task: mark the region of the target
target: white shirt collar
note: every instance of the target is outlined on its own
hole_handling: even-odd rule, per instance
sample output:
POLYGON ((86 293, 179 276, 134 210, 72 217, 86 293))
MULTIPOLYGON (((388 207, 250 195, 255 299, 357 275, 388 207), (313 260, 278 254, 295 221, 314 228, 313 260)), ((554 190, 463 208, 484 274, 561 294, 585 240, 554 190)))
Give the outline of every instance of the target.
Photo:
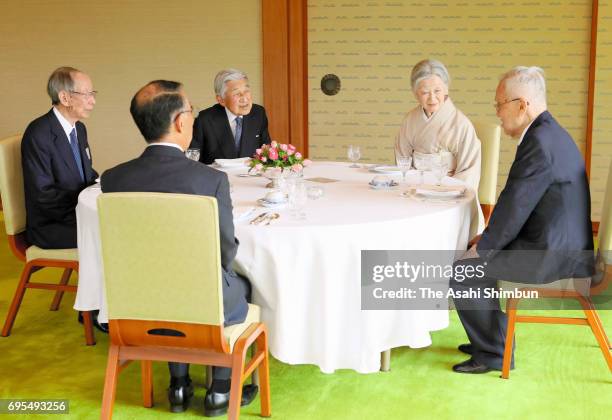
POLYGON ((227 108, 225 108, 226 114, 231 127, 231 124, 238 116, 234 114, 227 108))
POLYGON ((157 146, 168 146, 173 147, 178 149, 182 152, 184 152, 184 151, 178 144, 167 142, 154 142, 156 143, 151 143, 146 147, 157 146))
POLYGON ((70 135, 71 131, 75 128, 75 125, 71 125, 69 121, 63 116, 55 106, 53 106, 53 111, 60 124, 65 132, 69 142, 70 140, 70 135))
POLYGON ((523 131, 517 145, 517 147, 521 144, 527 131, 533 123, 536 120, 534 119, 529 123, 523 131))

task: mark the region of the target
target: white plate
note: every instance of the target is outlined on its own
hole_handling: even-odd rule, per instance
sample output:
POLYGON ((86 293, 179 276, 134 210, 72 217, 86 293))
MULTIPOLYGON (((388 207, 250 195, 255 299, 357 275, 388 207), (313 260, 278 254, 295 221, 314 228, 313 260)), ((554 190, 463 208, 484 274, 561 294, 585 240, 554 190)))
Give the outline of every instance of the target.
POLYGON ((247 157, 243 158, 229 159, 215 159, 215 163, 220 167, 223 168, 244 167, 246 166, 246 162, 251 159, 247 157))
POLYGON ((233 219, 234 221, 238 221, 246 219, 252 216, 256 211, 256 207, 252 206, 237 206, 233 207, 233 219))
POLYGON ((276 209, 284 207, 287 203, 287 201, 277 202, 276 203, 270 202, 262 198, 257 200, 257 202, 260 206, 273 209, 276 209))
POLYGON ((390 189, 398 186, 400 184, 394 181, 393 180, 390 184, 374 185, 376 184, 368 183, 369 187, 376 190, 381 190, 390 189))
POLYGON ((415 194, 418 195, 433 198, 449 198, 449 199, 462 197, 465 193, 465 188, 461 187, 432 186, 420 186, 415 189, 415 194))
POLYGON ((371 171, 384 174, 400 174, 401 170, 396 166, 377 166, 375 167, 370 169, 371 171))

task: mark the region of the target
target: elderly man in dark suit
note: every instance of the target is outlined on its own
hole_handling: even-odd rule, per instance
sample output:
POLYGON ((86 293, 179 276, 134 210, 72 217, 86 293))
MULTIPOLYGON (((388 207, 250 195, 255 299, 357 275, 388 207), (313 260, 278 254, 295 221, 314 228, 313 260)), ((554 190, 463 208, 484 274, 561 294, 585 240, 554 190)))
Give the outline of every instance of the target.
POLYGON ((479 240, 456 265, 464 272, 467 267, 484 266, 485 277, 470 277, 462 281, 453 278, 450 284, 459 316, 471 343, 459 346, 459 350, 472 355, 469 359, 454 366, 453 371, 461 373, 483 373, 493 370, 501 370, 505 340, 507 316, 501 311, 498 298, 482 293, 485 289, 494 290, 498 279, 535 284, 549 283, 559 279, 588 277, 593 274, 593 241, 590 214, 590 193, 583 159, 573 140, 547 110, 544 72, 538 67, 518 67, 503 75, 496 92, 496 109, 504 130, 509 135, 519 140, 515 158, 509 173, 507 182, 498 200, 488 226, 479 240), (469 294, 475 291, 481 292, 479 298, 469 294))
POLYGON ((21 146, 26 210, 26 235, 29 243, 47 249, 76 248, 77 242, 76 215, 75 211, 79 193, 88 186, 94 183, 98 175, 92 167, 92 160, 85 125, 79 121, 88 118, 96 102, 91 80, 88 75, 70 67, 60 67, 53 72, 48 80, 47 91, 51 98, 53 107, 49 112, 31 122, 25 130, 21 146))
MULTIPOLYGON (((148 144, 141 156, 104 172, 101 178, 102 192, 160 192, 202 195, 216 197, 218 205, 222 268, 223 305, 226 326, 243 322, 248 310, 247 300, 250 294, 250 285, 247 280, 232 271, 231 266, 239 245, 235 238, 228 178, 226 174, 186 158, 184 152, 192 138, 193 122, 193 109, 180 84, 172 81, 157 80, 151 82, 138 91, 132 100, 130 110, 135 122, 148 144)), ((168 394, 172 412, 180 412, 186 409, 193 394, 193 388, 188 372, 189 364, 169 363, 171 378, 168 394)), ((214 368, 213 373, 213 383, 205 398, 205 416, 215 416, 225 413, 229 402, 231 372, 229 368, 214 368)), ((242 397, 242 406, 249 403, 256 397, 257 387, 253 385, 244 385, 242 397)))
POLYGON ((194 123, 193 137, 190 147, 200 149, 200 161, 206 164, 210 164, 217 158, 228 159, 253 156, 256 150, 264 144, 269 144, 271 140, 268 131, 268 122, 265 110, 262 106, 253 103, 248 78, 244 72, 234 69, 221 70, 216 76, 214 82, 217 104, 200 112, 194 123))

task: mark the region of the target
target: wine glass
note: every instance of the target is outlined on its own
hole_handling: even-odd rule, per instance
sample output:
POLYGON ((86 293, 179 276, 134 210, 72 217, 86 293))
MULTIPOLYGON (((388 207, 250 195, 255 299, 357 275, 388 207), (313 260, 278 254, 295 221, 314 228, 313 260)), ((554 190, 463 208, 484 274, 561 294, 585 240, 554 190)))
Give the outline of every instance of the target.
POLYGON ((421 155, 413 159, 415 168, 419 170, 419 184, 424 186, 425 182, 424 177, 424 172, 432 169, 431 155, 421 155))
POLYGON ((448 174, 448 167, 447 163, 442 154, 432 156, 431 162, 432 171, 436 181, 436 186, 440 186, 444 177, 448 174))
POLYGON ((360 158, 361 157, 360 146, 356 145, 349 145, 348 148, 347 152, 348 158, 353 164, 349 166, 352 168, 359 168, 360 166, 356 163, 360 158))
POLYGON ((289 198, 289 203, 292 214, 295 219, 300 220, 304 220, 306 217, 305 213, 303 209, 307 202, 308 198, 307 190, 306 186, 304 182, 300 180, 295 180, 290 187, 289 198))
POLYGON ((402 182, 406 183, 406 173, 410 170, 412 163, 412 156, 397 156, 396 159, 397 165, 400 170, 402 174, 402 182))
POLYGON ((188 159, 196 161, 199 161, 200 155, 200 150, 196 148, 190 148, 185 151, 185 155, 188 159))

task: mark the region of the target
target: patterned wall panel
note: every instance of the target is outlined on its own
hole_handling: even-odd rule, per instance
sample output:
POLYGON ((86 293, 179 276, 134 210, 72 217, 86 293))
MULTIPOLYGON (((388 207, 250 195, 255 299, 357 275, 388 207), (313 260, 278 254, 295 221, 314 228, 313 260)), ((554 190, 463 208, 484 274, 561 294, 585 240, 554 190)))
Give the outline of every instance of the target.
MULTIPOLYGON (((416 105, 409 83, 410 71, 415 63, 426 57, 438 58, 447 65, 452 78, 450 95, 456 105, 471 119, 497 122, 493 106, 495 89, 500 74, 516 65, 539 65, 547 72, 549 109, 573 137, 584 153, 591 8, 590 1, 406 1, 348 1, 310 0, 308 4, 310 156, 314 159, 346 159, 346 145, 353 143, 361 145, 364 162, 388 162, 392 161, 394 140, 404 114, 416 105), (327 73, 333 73, 341 77, 342 89, 336 96, 325 96, 320 89, 320 78, 327 73)), ((503 186, 516 149, 515 141, 503 138, 498 190, 503 186)))
POLYGON ((185 0, 178 5, 166 0, 61 0, 47 1, 33 0, 5 1, 0 2, 0 77, 1 82, 0 109, 0 137, 22 132, 30 120, 50 110, 50 101, 45 92, 46 82, 52 70, 61 65, 70 65, 85 71, 91 76, 94 87, 99 93, 94 111, 86 122, 96 170, 100 172, 119 163, 137 157, 146 145, 129 114, 130 100, 137 89, 149 81, 162 78, 181 81, 194 106, 205 108, 215 103, 213 80, 217 70, 228 67, 240 68, 248 73, 256 102, 262 103, 261 0, 226 0, 220 8, 211 0, 185 0))
POLYGON ((598 40, 595 91, 594 120, 592 157, 591 166, 591 183, 593 219, 598 221, 601 212, 609 165, 612 163, 612 43, 612 2, 599 2, 598 40))

